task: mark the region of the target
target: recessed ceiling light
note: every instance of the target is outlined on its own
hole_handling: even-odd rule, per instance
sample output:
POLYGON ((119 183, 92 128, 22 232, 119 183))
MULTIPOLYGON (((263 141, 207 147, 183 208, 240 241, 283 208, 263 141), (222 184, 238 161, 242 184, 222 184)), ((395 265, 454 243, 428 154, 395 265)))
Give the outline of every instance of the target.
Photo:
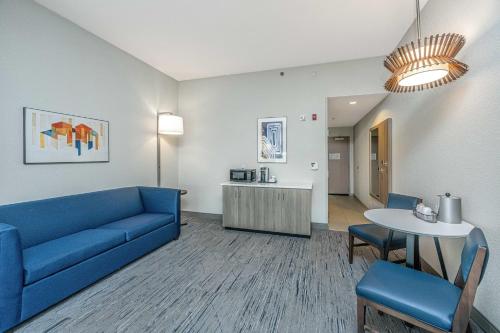
POLYGON ((349 103, 350 105, 354 105, 357 104, 357 101, 350 101, 349 103))

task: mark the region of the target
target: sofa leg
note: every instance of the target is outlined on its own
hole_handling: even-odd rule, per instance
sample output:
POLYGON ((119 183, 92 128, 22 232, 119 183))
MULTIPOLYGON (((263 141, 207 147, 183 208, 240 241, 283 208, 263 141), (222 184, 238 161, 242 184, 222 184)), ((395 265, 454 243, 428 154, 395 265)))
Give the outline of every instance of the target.
POLYGON ((361 300, 358 296, 357 301, 357 332, 359 333, 363 333, 365 332, 366 314, 366 306, 362 299, 361 300))
POLYGON ((354 237, 350 232, 349 234, 349 263, 352 264, 353 262, 353 257, 354 241, 354 237))

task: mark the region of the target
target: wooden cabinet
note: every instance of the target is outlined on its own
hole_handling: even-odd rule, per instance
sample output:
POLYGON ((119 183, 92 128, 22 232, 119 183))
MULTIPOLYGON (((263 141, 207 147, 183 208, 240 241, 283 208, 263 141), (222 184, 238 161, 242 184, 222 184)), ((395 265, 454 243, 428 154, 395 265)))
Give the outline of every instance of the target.
POLYGON ((305 235, 310 235, 311 209, 311 189, 285 188, 269 187, 227 185, 223 187, 223 226, 227 227, 292 234, 305 235))
POLYGON ((237 197, 238 201, 237 203, 238 209, 238 213, 237 224, 241 226, 252 225, 255 219, 255 188, 247 188, 237 187, 238 194, 237 197))
POLYGON ((227 186, 223 188, 223 225, 229 227, 237 227, 238 217, 238 187, 227 186))
POLYGON ((255 188, 255 221, 252 229, 264 231, 274 231, 274 221, 281 218, 281 206, 277 204, 281 191, 280 189, 266 188, 255 188))
POLYGON ((275 231, 297 234, 310 235, 311 198, 311 191, 308 190, 296 189, 291 190, 289 189, 282 190, 281 203, 281 219, 274 220, 281 223, 275 223, 275 231))

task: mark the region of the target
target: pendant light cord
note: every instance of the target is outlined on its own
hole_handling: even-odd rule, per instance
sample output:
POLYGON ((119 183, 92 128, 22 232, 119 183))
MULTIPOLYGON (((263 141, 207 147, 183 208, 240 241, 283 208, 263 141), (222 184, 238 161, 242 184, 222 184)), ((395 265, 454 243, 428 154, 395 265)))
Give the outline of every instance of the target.
POLYGON ((416 9, 417 15, 416 19, 417 31, 417 37, 420 41, 421 37, 421 26, 420 13, 420 9, 419 0, 416 0, 416 9))

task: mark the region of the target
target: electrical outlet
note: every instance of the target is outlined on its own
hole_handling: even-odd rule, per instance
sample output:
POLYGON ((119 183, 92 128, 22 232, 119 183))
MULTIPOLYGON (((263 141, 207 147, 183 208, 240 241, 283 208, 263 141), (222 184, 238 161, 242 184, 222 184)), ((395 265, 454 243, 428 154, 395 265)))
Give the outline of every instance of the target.
POLYGON ((318 162, 312 162, 310 163, 311 167, 311 170, 319 170, 319 167, 318 162))

